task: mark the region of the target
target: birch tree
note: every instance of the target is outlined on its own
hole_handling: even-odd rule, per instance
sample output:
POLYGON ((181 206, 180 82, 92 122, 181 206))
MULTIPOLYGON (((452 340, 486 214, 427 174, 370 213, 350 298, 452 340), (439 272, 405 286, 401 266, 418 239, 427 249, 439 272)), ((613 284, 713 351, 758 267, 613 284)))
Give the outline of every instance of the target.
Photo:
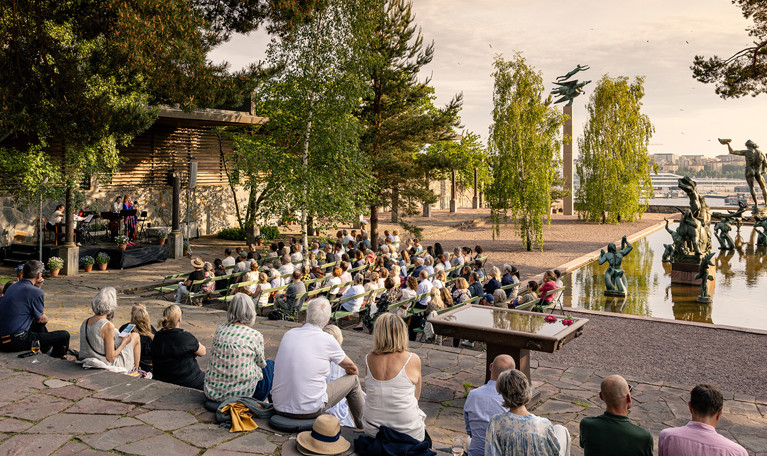
POLYGON ((491 217, 495 235, 500 234, 500 225, 511 220, 527 251, 532 251, 535 245, 543 250, 543 228, 550 223, 553 181, 561 163, 561 129, 565 117, 555 108, 548 105, 544 99, 544 87, 541 73, 534 70, 518 52, 509 61, 498 55, 494 62, 493 122, 490 127, 488 147, 493 175, 486 197, 491 209, 491 217))

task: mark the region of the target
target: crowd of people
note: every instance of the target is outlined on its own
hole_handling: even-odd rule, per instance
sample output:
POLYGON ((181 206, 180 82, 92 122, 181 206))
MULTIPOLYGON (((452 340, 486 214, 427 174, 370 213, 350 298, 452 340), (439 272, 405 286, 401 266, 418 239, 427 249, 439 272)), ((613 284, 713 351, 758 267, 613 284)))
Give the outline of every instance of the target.
MULTIPOLYGON (((448 256, 439 245, 425 249, 415 240, 398 252, 399 236, 385 239, 392 248, 375 255, 366 245, 364 236, 343 246, 342 240, 329 247, 316 244, 306 255, 309 267, 293 264, 305 260, 300 246, 270 246, 270 256, 278 261, 262 271, 252 249, 243 249, 237 262, 229 253, 215 265, 239 269, 257 281, 256 289, 238 288, 227 306, 227 321, 215 330, 207 368, 203 371, 196 360, 209 351, 192 333, 182 330, 183 309, 175 303, 166 307, 156 330, 144 305, 132 305, 130 321, 118 329, 113 321, 117 305, 116 289, 103 287, 91 300, 92 315, 80 324, 80 353, 69 349, 69 334, 65 331, 47 331, 44 309, 43 264, 35 260, 25 263, 21 281, 5 287, 0 303, 0 350, 7 352, 27 351, 37 339, 41 350, 55 357, 77 357, 86 364, 202 390, 209 400, 219 403, 237 396, 272 402, 276 414, 293 419, 312 419, 330 414, 343 425, 359 429, 363 434, 354 444, 368 455, 392 442, 417 446, 430 441, 425 424, 426 415, 419 407, 422 381, 420 357, 407 348, 413 337, 414 322, 406 323, 407 310, 395 305, 405 298, 421 297, 411 305, 433 311, 479 296, 485 305, 514 306, 532 292, 540 300, 551 296, 545 292, 559 288, 559 271, 547 271, 541 283, 530 281, 524 291, 502 287, 519 282, 519 271, 511 265, 491 269, 485 281, 482 247, 458 249, 448 256), (283 286, 274 279, 289 273, 292 281, 281 296, 267 296, 279 308, 291 308, 297 296, 306 291, 303 282, 310 278, 324 278, 310 285, 323 287, 329 282, 347 289, 307 301, 305 323, 284 333, 273 361, 266 357, 264 336, 254 328, 261 293, 255 291, 283 286), (343 334, 339 328, 329 324, 333 299, 367 290, 384 288, 362 311, 360 328, 373 330, 372 348, 365 358, 366 375, 363 389, 357 366, 342 348, 343 334), (321 266, 329 262, 337 263, 328 276, 321 266), (349 270, 355 267, 364 266, 353 277, 349 270)), ((566 428, 526 410, 532 394, 530 382, 509 355, 498 355, 490 366, 490 382, 468 393, 464 410, 469 455, 567 455, 570 451, 570 434, 566 428)), ((624 378, 613 374, 603 379, 599 395, 606 407, 604 414, 581 420, 579 442, 586 455, 645 455, 654 453, 651 433, 632 423, 627 416, 631 405, 631 388, 624 378)), ((724 409, 722 395, 713 385, 698 385, 692 390, 689 404, 692 420, 686 427, 662 430, 658 446, 660 455, 746 455, 745 450, 714 431, 724 409)), ((192 283, 206 267, 202 260, 194 259, 192 283)), ((353 303, 350 308, 359 310, 364 303, 353 303)))

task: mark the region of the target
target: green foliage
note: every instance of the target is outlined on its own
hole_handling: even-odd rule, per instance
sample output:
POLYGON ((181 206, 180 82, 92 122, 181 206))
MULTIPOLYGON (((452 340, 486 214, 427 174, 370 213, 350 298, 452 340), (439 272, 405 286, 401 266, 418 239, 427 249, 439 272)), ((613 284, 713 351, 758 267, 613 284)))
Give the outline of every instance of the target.
POLYGON ((260 226, 260 232, 262 237, 265 241, 276 239, 280 234, 278 226, 260 226))
POLYGON ((64 264, 63 260, 59 257, 53 256, 48 259, 47 266, 49 270, 61 269, 62 268, 64 264))
POLYGON ((485 188, 492 180, 489 164, 489 157, 485 148, 481 142, 481 137, 470 131, 463 131, 460 141, 453 141, 449 140, 437 142, 429 146, 425 154, 419 154, 420 166, 427 171, 427 177, 441 180, 450 178, 452 170, 456 170, 456 185, 459 191, 468 188, 474 188, 474 168, 477 168, 478 188, 485 188))
POLYGON ((737 98, 749 94, 753 96, 767 92, 767 67, 764 62, 767 52, 767 4, 762 0, 732 0, 732 3, 740 7, 746 19, 753 19, 754 25, 748 28, 748 34, 753 41, 753 45, 740 50, 728 58, 724 59, 718 56, 714 56, 708 59, 700 55, 696 55, 692 66, 693 77, 702 83, 715 84, 717 93, 723 98, 737 98))
POLYGON ((580 181, 580 187, 576 196, 582 216, 589 221, 600 221, 604 223, 616 223, 620 221, 634 221, 644 213, 652 193, 650 174, 650 161, 647 148, 654 129, 649 119, 641 110, 644 93, 644 79, 638 76, 632 84, 626 77, 609 78, 606 74, 597 84, 587 106, 589 118, 584 128, 582 137, 578 140, 580 155, 576 168, 580 181))
POLYGON ((91 256, 84 256, 80 261, 83 266, 91 266, 95 263, 95 259, 91 256))
POLYGON ((550 222, 550 209, 552 198, 552 185, 561 162, 560 153, 562 144, 561 133, 564 117, 557 109, 548 105, 544 99, 544 88, 541 73, 534 71, 519 53, 508 61, 497 55, 494 64, 493 122, 490 126, 489 147, 493 179, 488 189, 486 198, 491 208, 491 216, 495 235, 499 233, 501 220, 506 224, 511 217, 517 233, 522 237, 525 247, 530 252, 536 244, 542 251, 543 245, 543 227, 550 222))
POLYGON ((246 233, 244 228, 240 227, 229 227, 231 228, 226 228, 218 232, 217 234, 217 238, 237 241, 246 241, 246 233))
POLYGON ((362 106, 357 115, 365 128, 360 147, 368 158, 375 181, 375 192, 371 194, 368 202, 371 207, 371 242, 377 243, 377 211, 379 206, 391 204, 399 205, 401 200, 406 205, 415 204, 433 197, 424 178, 425 170, 419 167, 415 157, 425 146, 453 136, 453 128, 459 125, 459 112, 462 102, 462 95, 456 95, 446 106, 439 108, 434 106, 435 95, 429 79, 419 80, 420 69, 432 61, 434 49, 434 42, 425 46, 420 30, 415 24, 411 0, 375 0, 375 7, 372 13, 374 24, 370 37, 371 41, 369 52, 372 59, 368 72, 369 90, 362 100, 362 106))
POLYGON ((98 253, 95 258, 95 262, 98 264, 105 264, 109 263, 110 259, 109 255, 102 251, 103 252, 98 252, 98 253))

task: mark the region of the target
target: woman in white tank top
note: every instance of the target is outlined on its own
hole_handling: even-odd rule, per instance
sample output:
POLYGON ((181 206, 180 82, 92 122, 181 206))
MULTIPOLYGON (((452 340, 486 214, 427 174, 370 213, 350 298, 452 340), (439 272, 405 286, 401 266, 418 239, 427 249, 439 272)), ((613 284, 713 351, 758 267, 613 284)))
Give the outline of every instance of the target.
POLYGON ((425 439, 425 413, 419 409, 418 403, 421 387, 421 361, 418 356, 407 351, 408 338, 407 325, 398 315, 387 313, 377 317, 374 330, 375 347, 366 358, 367 373, 365 383, 366 400, 363 415, 363 426, 366 436, 375 437, 380 426, 385 426, 396 431, 404 433, 420 441, 425 439))

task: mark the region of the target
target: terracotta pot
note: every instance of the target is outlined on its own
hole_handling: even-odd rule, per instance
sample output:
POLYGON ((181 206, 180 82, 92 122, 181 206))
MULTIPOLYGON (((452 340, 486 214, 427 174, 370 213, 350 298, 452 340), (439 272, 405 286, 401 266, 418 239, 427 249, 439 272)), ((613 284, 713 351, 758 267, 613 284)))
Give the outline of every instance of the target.
POLYGON ((85 272, 91 272, 93 266, 92 264, 90 265, 84 265, 83 268, 85 272))
POLYGON ((166 241, 166 238, 159 238, 158 241, 159 241, 159 245, 164 245, 166 241))
POLYGON ((23 278, 23 274, 19 273, 18 275, 17 273, 17 279, 20 280, 23 278))
POLYGON ((183 250, 183 256, 188 256, 188 250, 183 250))
POLYGON ((57 277, 59 274, 60 269, 52 269, 50 272, 51 277, 57 277))
POLYGON ((107 269, 108 263, 99 263, 98 265, 98 269, 102 271, 105 271, 107 269))
POLYGON ((127 245, 128 244, 119 244, 118 246, 120 250, 124 251, 125 249, 126 251, 127 245))
POLYGON ((257 243, 258 246, 262 246, 263 245, 263 241, 262 240, 258 240, 257 243))

